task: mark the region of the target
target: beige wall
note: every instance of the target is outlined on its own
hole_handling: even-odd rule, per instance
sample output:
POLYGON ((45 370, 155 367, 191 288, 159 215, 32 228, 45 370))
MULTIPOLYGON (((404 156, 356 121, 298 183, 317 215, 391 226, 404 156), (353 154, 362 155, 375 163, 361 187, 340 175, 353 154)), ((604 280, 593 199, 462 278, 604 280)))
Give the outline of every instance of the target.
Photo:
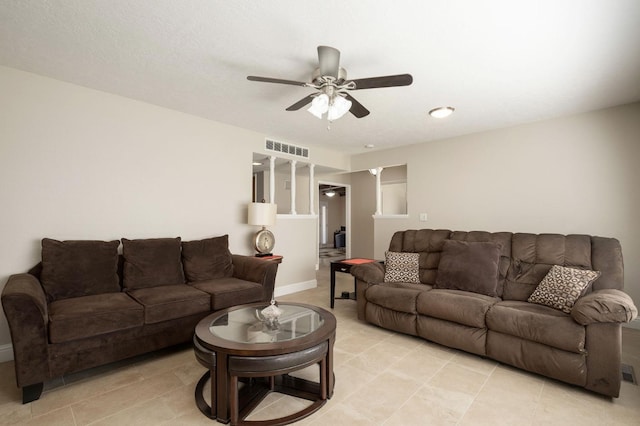
MULTIPOLYGON (((275 186, 275 200, 277 204, 277 208, 278 214, 289 214, 291 211, 291 177, 290 166, 287 164, 276 169, 274 182, 275 186)), ((296 191, 295 202, 295 210, 297 214, 302 214, 306 215, 310 213, 309 206, 309 174, 308 167, 305 165, 296 168, 295 187, 296 191)), ((265 172, 265 182, 266 192, 268 195, 269 189, 269 172, 265 172)))
MULTIPOLYGON (((9 275, 26 271, 40 260, 40 241, 44 236, 59 239, 113 239, 181 236, 185 241, 229 233, 230 249, 235 253, 252 254, 251 236, 258 228, 246 225, 246 205, 251 199, 252 152, 263 152, 264 135, 132 100, 0 66, 0 189, 2 238, 0 242, 0 287, 4 286, 9 275)), ((274 230, 277 240, 276 251, 286 257, 280 268, 276 284, 279 288, 315 280, 316 220, 300 220, 291 225, 279 218, 274 230)), ((335 168, 348 166, 347 156, 319 147, 311 147, 311 162, 335 168)), ((3 313, 0 317, 0 358, 10 342, 8 328, 3 313)))
MULTIPOLYGON (((407 164, 409 217, 405 220, 380 219, 375 222, 375 257, 382 259, 393 231, 411 228, 442 228, 464 230, 510 231, 540 233, 579 233, 615 237, 621 241, 625 260, 625 287, 636 303, 640 302, 640 242, 640 166, 640 103, 589 113, 396 149, 359 155, 352 158, 352 169, 356 170, 389 164, 407 164), (419 212, 428 212, 428 222, 418 222, 419 212)), ((370 211, 370 207, 360 207, 354 203, 354 209, 370 211)))
POLYGON ((332 245, 333 241, 332 240, 334 231, 340 230, 341 225, 346 227, 345 208, 345 201, 346 197, 337 194, 333 197, 321 197, 328 202, 328 222, 329 241, 332 245))
POLYGON ((284 256, 284 260, 278 270, 276 285, 276 293, 281 294, 316 286, 315 267, 317 260, 317 216, 296 216, 284 215, 278 217, 275 226, 270 228, 274 234, 276 242, 273 252, 284 256), (284 291, 286 286, 292 287, 284 291))
MULTIPOLYGON (((374 258, 374 224, 373 215, 376 209, 375 186, 375 179, 367 170, 351 173, 351 198, 352 202, 351 219, 351 255, 355 257, 374 258)), ((382 260, 384 257, 384 250, 383 255, 382 260)))

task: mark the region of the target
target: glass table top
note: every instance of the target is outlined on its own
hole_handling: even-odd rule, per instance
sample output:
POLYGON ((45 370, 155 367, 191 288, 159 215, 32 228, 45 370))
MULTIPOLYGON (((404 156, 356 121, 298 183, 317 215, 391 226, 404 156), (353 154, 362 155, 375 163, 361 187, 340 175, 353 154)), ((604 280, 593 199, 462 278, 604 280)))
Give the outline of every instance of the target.
POLYGON ((230 341, 240 343, 263 343, 282 342, 300 338, 312 333, 322 327, 324 321, 320 313, 306 307, 283 303, 277 305, 281 313, 276 321, 268 321, 261 312, 267 305, 256 307, 247 307, 234 310, 215 319, 209 327, 210 332, 217 337, 230 341))

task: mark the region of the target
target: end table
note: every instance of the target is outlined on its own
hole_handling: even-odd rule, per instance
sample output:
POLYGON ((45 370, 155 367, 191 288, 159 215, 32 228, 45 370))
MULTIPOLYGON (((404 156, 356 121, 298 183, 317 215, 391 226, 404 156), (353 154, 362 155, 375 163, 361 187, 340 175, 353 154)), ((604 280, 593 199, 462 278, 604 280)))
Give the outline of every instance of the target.
POLYGON ((350 258, 331 262, 330 267, 330 306, 333 310, 335 299, 349 299, 354 300, 356 299, 355 286, 355 276, 354 279, 354 292, 349 293, 348 297, 344 296, 335 297, 335 273, 337 272, 350 273, 351 267, 355 265, 367 263, 380 262, 376 260, 363 258, 350 258))

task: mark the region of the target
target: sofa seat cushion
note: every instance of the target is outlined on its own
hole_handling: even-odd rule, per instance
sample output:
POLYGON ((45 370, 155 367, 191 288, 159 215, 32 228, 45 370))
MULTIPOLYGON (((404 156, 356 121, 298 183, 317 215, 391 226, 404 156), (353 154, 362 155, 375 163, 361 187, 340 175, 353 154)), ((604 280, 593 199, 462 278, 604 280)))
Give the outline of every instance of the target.
POLYGON ((481 328, 486 328, 485 321, 485 317, 488 310, 501 299, 476 293, 457 290, 434 289, 431 291, 422 293, 418 296, 417 305, 417 311, 419 314, 441 319, 472 327, 481 328))
POLYGON ((121 293, 109 293, 64 299, 53 302, 48 306, 49 318, 49 338, 52 343, 60 343, 128 329, 142 326, 144 322, 144 308, 138 303, 126 294, 121 293))
POLYGON ((189 284, 197 289, 205 292, 210 295, 211 310, 217 310, 237 305, 262 301, 266 299, 262 284, 231 277, 196 282, 189 284))
POLYGON ((560 311, 546 306, 519 301, 502 301, 492 306, 486 317, 486 322, 489 329, 494 331, 576 353, 583 353, 585 346, 585 328, 574 321, 571 316, 560 311))
POLYGON ((210 311, 209 298, 207 294, 185 284, 180 284, 176 285, 169 285, 132 290, 127 293, 144 307, 145 324, 152 324, 189 316, 210 311))
POLYGON ((366 291, 365 296, 368 301, 380 306, 394 311, 415 314, 418 295, 424 291, 431 291, 432 286, 423 284, 399 283, 385 283, 371 286, 366 291))

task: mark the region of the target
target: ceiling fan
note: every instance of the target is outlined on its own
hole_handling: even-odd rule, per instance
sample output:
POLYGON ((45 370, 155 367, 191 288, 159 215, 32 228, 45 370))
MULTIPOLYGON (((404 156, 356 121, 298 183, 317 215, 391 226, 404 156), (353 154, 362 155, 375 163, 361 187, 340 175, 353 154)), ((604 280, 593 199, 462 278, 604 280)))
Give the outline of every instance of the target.
POLYGON ((332 47, 326 46, 318 46, 319 67, 315 69, 311 77, 311 82, 303 82, 256 76, 248 76, 247 80, 254 81, 293 85, 313 88, 318 91, 309 95, 288 107, 286 111, 296 111, 307 105, 312 104, 308 111, 321 120, 326 112, 328 121, 332 121, 341 117, 347 112, 351 112, 355 117, 361 118, 366 116, 371 112, 350 95, 348 91, 386 87, 407 86, 414 80, 410 74, 404 74, 348 80, 346 70, 340 67, 340 51, 332 47))

